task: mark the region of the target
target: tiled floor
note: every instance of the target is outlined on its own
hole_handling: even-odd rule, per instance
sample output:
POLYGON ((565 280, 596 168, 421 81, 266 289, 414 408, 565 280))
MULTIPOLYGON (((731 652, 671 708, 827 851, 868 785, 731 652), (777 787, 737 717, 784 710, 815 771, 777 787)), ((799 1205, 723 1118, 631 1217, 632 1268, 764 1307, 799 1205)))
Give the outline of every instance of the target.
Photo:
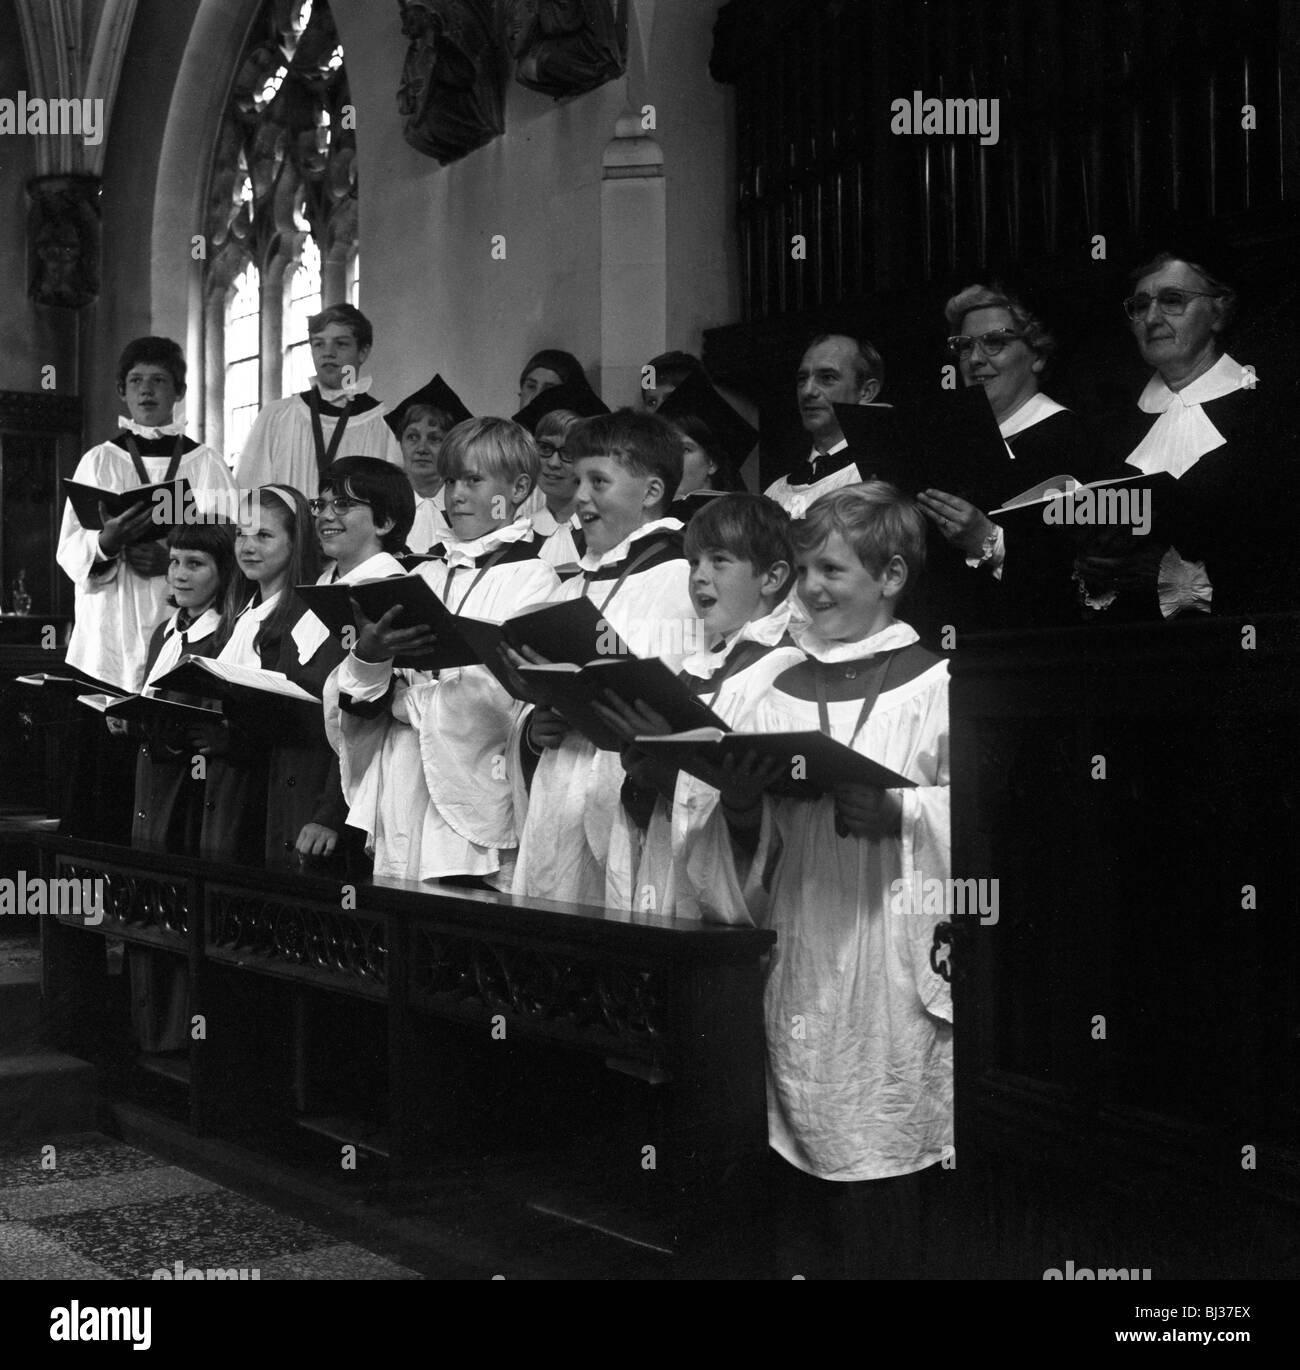
POLYGON ((0 1148, 0 1279, 142 1279, 160 1268, 213 1269, 258 1269, 260 1280, 419 1279, 418 1273, 204 1179, 99 1134, 55 1139, 52 1168, 43 1168, 40 1145, 0 1148))

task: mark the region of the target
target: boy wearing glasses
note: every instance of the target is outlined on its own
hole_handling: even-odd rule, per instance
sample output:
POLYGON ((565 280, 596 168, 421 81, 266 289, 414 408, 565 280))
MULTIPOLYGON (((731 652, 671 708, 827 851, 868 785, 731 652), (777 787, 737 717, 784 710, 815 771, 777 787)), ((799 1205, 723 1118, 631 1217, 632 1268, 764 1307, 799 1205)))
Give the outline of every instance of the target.
POLYGON ((373 456, 402 467, 402 451, 385 420, 385 409, 370 392, 373 379, 360 373, 373 345, 373 329, 367 317, 350 304, 336 304, 309 319, 309 338, 316 374, 310 389, 263 406, 235 463, 235 482, 241 490, 274 483, 288 484, 311 499, 323 472, 342 454, 373 456))

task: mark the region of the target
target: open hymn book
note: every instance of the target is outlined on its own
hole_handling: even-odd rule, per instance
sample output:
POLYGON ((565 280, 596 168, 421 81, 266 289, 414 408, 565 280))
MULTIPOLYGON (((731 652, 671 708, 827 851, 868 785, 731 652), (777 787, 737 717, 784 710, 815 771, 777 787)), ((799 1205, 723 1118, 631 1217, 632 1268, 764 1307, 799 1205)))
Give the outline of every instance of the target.
MULTIPOLYGON (((716 767, 728 756, 738 760, 751 753, 779 763, 783 775, 771 786, 774 793, 799 797, 815 797, 844 784, 883 789, 914 788, 916 783, 817 731, 764 733, 730 732, 715 728, 700 728, 668 735, 637 737, 635 745, 693 775, 701 761, 716 767)), ((710 773, 699 777, 711 783, 710 773)))
MULTIPOLYGON (((1165 472, 1151 474, 1135 471, 1133 475, 1085 483, 1067 474, 1050 477, 1009 500, 1000 508, 989 511, 987 518, 997 520, 999 516, 1036 508, 1043 509, 1057 500, 1070 498, 1078 502, 1096 497, 1088 492, 1116 491, 1164 490, 1175 485, 1173 476, 1165 472)), ((1073 518, 1061 522, 1075 522, 1073 518)), ((1076 520, 1082 522, 1096 520, 1076 520)))

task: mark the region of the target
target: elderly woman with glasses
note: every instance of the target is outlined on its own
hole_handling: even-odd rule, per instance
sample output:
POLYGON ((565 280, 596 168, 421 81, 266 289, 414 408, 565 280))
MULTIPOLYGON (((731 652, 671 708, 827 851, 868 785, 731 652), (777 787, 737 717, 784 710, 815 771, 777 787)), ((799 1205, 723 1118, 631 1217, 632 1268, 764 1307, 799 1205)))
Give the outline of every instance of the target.
MULTIPOLYGON (((1091 439, 1078 416, 1040 391, 1040 380, 1057 348, 1053 336, 1016 296, 1001 286, 976 284, 965 288, 946 303, 945 316, 954 333, 946 340, 966 386, 983 388, 1007 448, 1007 461, 988 490, 989 504, 997 508, 1040 483, 1064 475, 1086 482, 1096 475, 1097 461, 1091 439)), ((965 555, 967 565, 984 571, 1002 586, 994 621, 1021 626, 1079 619, 1070 588, 1073 547, 1060 537, 1037 537, 1019 544, 1009 557, 1006 531, 972 503, 944 491, 926 490, 918 497, 923 510, 945 540, 965 555)))
POLYGON ((1224 351, 1224 339, 1236 311, 1237 293, 1206 243, 1164 249, 1132 273, 1133 293, 1122 302, 1129 328, 1143 360, 1155 369, 1133 409, 1111 424, 1116 476, 1168 473, 1178 482, 1163 511, 1157 506, 1155 529, 1135 547, 1131 530, 1115 530, 1079 560, 1079 580, 1087 603, 1098 611, 1120 602, 1112 617, 1170 617, 1190 611, 1231 614, 1295 608, 1295 534, 1290 519, 1298 489, 1293 433, 1287 443, 1266 387, 1276 396, 1284 382, 1280 370, 1261 377, 1224 351))

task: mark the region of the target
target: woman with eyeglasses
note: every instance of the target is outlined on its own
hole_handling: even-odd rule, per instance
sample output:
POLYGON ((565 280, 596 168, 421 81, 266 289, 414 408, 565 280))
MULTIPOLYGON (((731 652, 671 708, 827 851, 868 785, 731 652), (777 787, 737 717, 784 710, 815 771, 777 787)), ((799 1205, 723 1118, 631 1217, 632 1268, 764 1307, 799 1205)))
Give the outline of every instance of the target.
MULTIPOLYGON (((1097 475, 1097 460, 1091 436, 1078 416, 1040 391, 1040 381, 1057 348, 1053 336, 1016 296, 997 283, 970 285, 946 302, 945 316, 954 333, 947 339, 948 352, 955 358, 964 385, 984 389, 1008 452, 1000 478, 987 492, 988 506, 996 509, 1040 483, 1065 474, 1085 483, 1097 475)), ((968 566, 989 575, 1001 588, 982 616, 1002 626, 1035 626, 1079 620, 1070 581, 1074 546, 1062 538, 1034 538, 1008 553, 1006 531, 973 504, 945 491, 927 490, 918 495, 922 509, 945 540, 964 554, 968 566)))
POLYGON ((1293 509, 1298 492, 1294 434, 1283 427, 1275 402, 1287 382, 1280 369, 1261 377, 1223 350, 1236 311, 1237 293, 1214 245, 1204 239, 1166 247, 1132 273, 1133 292, 1122 304, 1137 350, 1154 371, 1133 408, 1110 423, 1115 476, 1168 473, 1177 481, 1175 494, 1157 514, 1151 535, 1134 539, 1129 528, 1104 531, 1077 564, 1084 602, 1110 619, 1167 618, 1186 613, 1234 614, 1295 608, 1297 587, 1293 509))

